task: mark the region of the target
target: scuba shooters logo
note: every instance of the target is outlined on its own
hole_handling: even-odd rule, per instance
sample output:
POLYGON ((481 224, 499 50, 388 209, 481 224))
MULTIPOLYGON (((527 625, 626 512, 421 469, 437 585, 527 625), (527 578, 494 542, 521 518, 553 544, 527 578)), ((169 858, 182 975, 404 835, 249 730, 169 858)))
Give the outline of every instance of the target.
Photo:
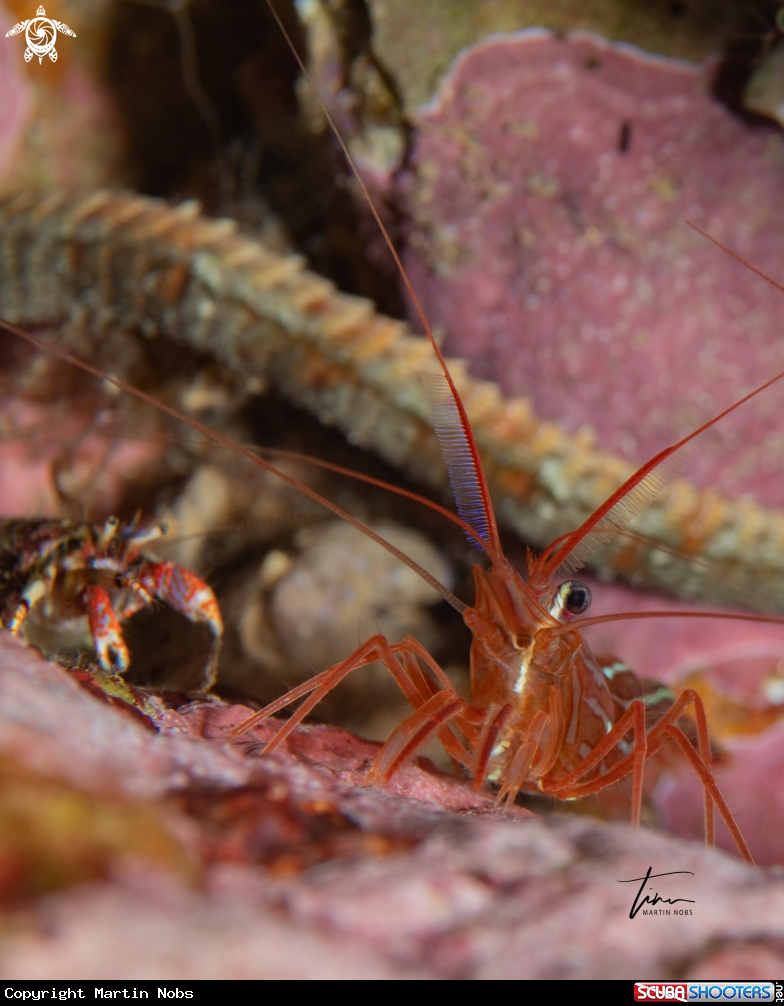
POLYGON ((18 34, 24 31, 27 45, 24 55, 25 62, 30 62, 34 56, 38 56, 40 65, 44 56, 48 55, 52 62, 56 62, 57 56, 55 45, 58 29, 62 34, 76 37, 74 32, 68 26, 61 22, 47 17, 43 6, 39 6, 35 17, 26 21, 18 23, 6 33, 6 37, 18 34))
POLYGON ((692 981, 680 982, 634 982, 634 1002, 650 1002, 664 1000, 684 1002, 720 1002, 725 1001, 748 1002, 780 1002, 784 997, 784 986, 781 982, 753 981, 718 982, 692 981))

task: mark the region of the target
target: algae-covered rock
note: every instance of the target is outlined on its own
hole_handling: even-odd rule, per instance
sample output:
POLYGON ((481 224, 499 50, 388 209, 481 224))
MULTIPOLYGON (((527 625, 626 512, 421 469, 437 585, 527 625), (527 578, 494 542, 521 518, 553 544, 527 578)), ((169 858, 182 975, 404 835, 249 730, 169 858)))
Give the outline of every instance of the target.
POLYGON ((429 101, 458 52, 497 33, 509 33, 532 27, 548 28, 560 34, 580 30, 594 32, 612 40, 630 43, 652 53, 699 62, 722 50, 727 42, 739 34, 747 12, 737 0, 701 0, 691 3, 645 2, 641 0, 491 0, 479 3, 474 0, 428 0, 413 7, 404 0, 369 0, 373 31, 373 48, 393 76, 408 112, 429 101))

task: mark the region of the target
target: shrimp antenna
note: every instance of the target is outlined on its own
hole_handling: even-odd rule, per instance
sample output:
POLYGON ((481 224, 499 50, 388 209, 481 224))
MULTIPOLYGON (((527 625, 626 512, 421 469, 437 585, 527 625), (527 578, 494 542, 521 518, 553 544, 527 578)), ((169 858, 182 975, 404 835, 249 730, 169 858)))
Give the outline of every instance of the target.
POLYGON ((784 618, 780 616, 730 612, 661 610, 657 611, 616 613, 577 619, 554 628, 548 627, 539 631, 552 636, 565 635, 572 631, 579 630, 594 625, 617 621, 664 618, 718 619, 784 625, 784 618))
POLYGON ((657 454, 642 466, 628 479, 575 531, 554 541, 541 555, 537 561, 537 574, 546 577, 553 576, 559 568, 570 574, 577 569, 615 533, 622 529, 658 495, 681 470, 685 459, 682 453, 679 458, 674 456, 700 434, 781 379, 784 375, 782 371, 712 418, 682 439, 657 454))
MULTIPOLYGON (((701 433, 782 378, 784 371, 770 379, 701 426, 686 437, 656 455, 639 469, 597 510, 575 531, 554 541, 538 559, 538 570, 541 576, 553 576, 559 568, 568 574, 576 570, 615 533, 622 529, 658 495, 684 467, 684 456, 676 457, 677 453, 701 433)), ((687 220, 687 225, 779 291, 784 292, 784 286, 692 222, 687 220)))
POLYGON ((247 448, 175 408, 117 377, 112 376, 74 355, 33 335, 10 323, 0 319, 0 326, 44 352, 51 354, 89 373, 186 424, 213 441, 239 454, 303 493, 363 533, 400 560, 426 581, 453 607, 461 614, 469 607, 421 566, 356 518, 308 486, 293 478, 247 448))
POLYGON ((453 404, 452 410, 445 406, 443 394, 426 389, 433 414, 435 431, 440 444, 460 515, 482 538, 484 548, 493 563, 500 560, 503 554, 486 479, 465 408, 436 339, 404 266, 345 142, 271 0, 267 0, 267 4, 290 48, 305 79, 311 88, 361 190, 373 217, 398 269, 405 287, 441 367, 447 387, 446 391, 453 404))
POLYGON ((784 285, 773 279, 716 238, 712 236, 697 225, 691 221, 687 220, 686 224, 698 233, 741 264, 746 268, 771 285, 779 291, 784 293, 784 285))

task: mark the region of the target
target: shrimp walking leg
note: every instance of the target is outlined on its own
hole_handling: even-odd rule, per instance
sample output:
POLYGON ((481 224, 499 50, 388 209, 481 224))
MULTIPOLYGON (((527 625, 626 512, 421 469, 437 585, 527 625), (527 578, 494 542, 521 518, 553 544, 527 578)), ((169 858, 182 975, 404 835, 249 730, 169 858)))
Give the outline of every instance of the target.
POLYGON ((431 737, 439 732, 450 721, 455 719, 468 704, 451 689, 444 689, 434 695, 395 729, 375 760, 365 780, 369 784, 387 781, 407 759, 431 737))
POLYGON ((556 781, 543 780, 540 784, 541 790, 564 800, 598 791, 631 773, 633 778, 632 824, 639 826, 642 795, 642 785, 645 761, 654 753, 645 729, 645 707, 641 701, 634 701, 608 733, 578 765, 573 771, 556 781), (595 768, 611 753, 630 730, 634 732, 634 751, 596 781, 580 785, 578 781, 595 768))
MULTIPOLYGON (((452 684, 423 646, 411 637, 405 636, 402 645, 410 645, 410 650, 401 650, 396 654, 404 667, 408 678, 419 694, 419 699, 414 701, 413 697, 409 697, 412 706, 417 709, 439 691, 438 684, 426 676, 418 661, 418 657, 432 669, 438 680, 448 692, 453 690, 452 684)), ((468 748, 462 744, 448 726, 442 726, 438 732, 439 739, 448 755, 452 758, 456 765, 470 770, 473 759, 468 748)), ((474 739, 475 730, 469 721, 461 724, 461 732, 467 735, 469 742, 474 739)), ((464 719, 467 708, 460 712, 464 719)))
POLYGON ((527 729, 511 763, 497 798, 498 802, 505 802, 507 806, 511 804, 525 781, 536 753, 540 739, 549 722, 549 715, 540 709, 536 714, 527 729))
POLYGON ((731 833, 741 855, 746 862, 753 863, 753 857, 719 789, 714 780, 709 767, 691 745, 686 737, 678 727, 669 725, 666 732, 674 739, 688 759, 702 782, 706 796, 706 806, 711 799, 711 812, 714 801, 731 833))
POLYGON ((498 801, 505 801, 507 806, 513 803, 519 791, 527 781, 536 783, 551 771, 555 763, 562 744, 565 728, 562 697, 558 686, 552 686, 549 693, 549 712, 539 711, 534 717, 506 773, 498 795, 498 801), (539 760, 534 765, 534 760, 545 730, 548 729, 547 740, 542 747, 539 760))
POLYGON ((554 766, 564 738, 565 728, 563 702, 560 690, 557 686, 551 686, 549 694, 549 728, 548 739, 539 761, 531 770, 529 775, 532 780, 537 781, 547 775, 554 766))
POLYGON ((503 728, 512 716, 514 711, 509 703, 499 709, 491 707, 480 735, 476 747, 476 755, 473 767, 474 789, 481 789, 494 747, 503 728))
MULTIPOLYGON (((748 862, 753 862, 750 851, 727 804, 713 778, 704 706, 698 694, 687 688, 647 736, 646 760, 656 754, 668 740, 674 739, 699 777, 705 793, 705 835, 707 844, 712 844, 714 839, 713 810, 715 805, 732 836, 742 857, 748 862), (675 723, 690 705, 694 707, 697 722, 699 752, 695 750, 683 732, 675 723)), ((547 791, 560 798, 576 798, 596 793, 623 778, 635 769, 636 751, 625 758, 598 779, 580 784, 578 780, 599 763, 606 754, 606 742, 629 716, 635 703, 607 736, 572 773, 549 786, 547 791)))
MULTIPOLYGON (((244 721, 233 730, 230 737, 234 739, 299 698, 308 697, 291 717, 277 732, 264 749, 268 752, 278 747, 310 711, 351 672, 380 659, 415 710, 428 709, 426 717, 432 714, 428 703, 442 695, 449 695, 460 703, 455 708, 455 715, 466 703, 457 697, 451 682, 420 644, 408 637, 400 643, 390 644, 382 635, 375 635, 344 660, 299 686, 244 721), (427 680, 415 658, 422 655, 420 650, 427 656, 427 666, 437 670, 439 688, 427 680)), ((431 731, 441 727, 444 723, 435 721, 431 731)), ((394 769, 388 770, 385 765, 383 770, 387 777, 394 769)), ((409 724, 407 719, 400 727, 409 724)))

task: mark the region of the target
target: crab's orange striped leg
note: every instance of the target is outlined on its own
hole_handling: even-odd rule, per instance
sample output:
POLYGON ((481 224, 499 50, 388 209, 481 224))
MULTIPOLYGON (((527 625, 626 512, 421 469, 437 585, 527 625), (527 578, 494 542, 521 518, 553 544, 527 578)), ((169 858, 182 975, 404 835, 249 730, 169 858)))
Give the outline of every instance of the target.
POLYGON ((14 612, 8 627, 12 634, 18 635, 24 621, 29 613, 38 601, 42 599, 49 591, 51 586, 51 579, 40 578, 29 583, 22 594, 21 600, 14 612))

